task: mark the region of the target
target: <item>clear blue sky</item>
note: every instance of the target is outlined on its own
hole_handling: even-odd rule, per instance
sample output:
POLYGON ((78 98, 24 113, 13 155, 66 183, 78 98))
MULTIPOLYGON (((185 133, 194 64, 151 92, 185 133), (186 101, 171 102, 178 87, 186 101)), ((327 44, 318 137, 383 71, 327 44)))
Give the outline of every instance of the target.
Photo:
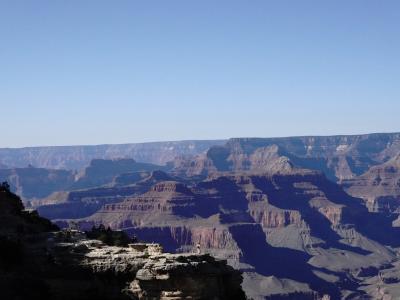
POLYGON ((114 1, 0 0, 0 76, 1 132, 0 147, 138 142, 159 140, 210 139, 243 136, 261 136, 318 135, 400 131, 400 1, 343 0, 339 1, 266 1, 204 0, 114 1))

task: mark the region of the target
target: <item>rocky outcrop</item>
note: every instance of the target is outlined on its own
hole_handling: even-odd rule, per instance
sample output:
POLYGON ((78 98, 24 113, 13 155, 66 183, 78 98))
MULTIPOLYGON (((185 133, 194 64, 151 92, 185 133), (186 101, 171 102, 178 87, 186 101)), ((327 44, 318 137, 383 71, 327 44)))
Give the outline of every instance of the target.
POLYGON ((127 283, 123 290, 128 297, 134 299, 162 299, 166 300, 193 299, 246 299, 241 288, 242 277, 240 273, 227 265, 225 261, 216 260, 208 255, 184 254, 173 254, 163 253, 161 247, 156 244, 132 244, 127 248, 107 246, 96 240, 77 240, 69 242, 56 243, 48 249, 59 267, 69 268, 76 266, 86 269, 97 276, 113 276, 126 279, 127 283))
POLYGON ((369 210, 375 212, 400 213, 400 153, 385 163, 370 168, 368 171, 361 175, 352 179, 346 180, 342 182, 343 186, 350 195, 364 199, 369 210))
MULTIPOLYGON (((275 144, 271 146, 258 148, 249 156, 250 167, 249 169, 256 172, 257 171, 276 173, 280 172, 285 173, 292 171, 293 165, 288 158, 279 154, 279 148, 275 144)), ((240 164, 244 164, 241 161, 240 164)))
POLYGON ((36 214, 24 211, 21 200, 2 186, 0 186, 0 274, 1 297, 5 299, 53 299, 57 300, 70 299, 116 299, 120 300, 137 299, 149 300, 154 299, 174 300, 185 299, 246 299, 241 287, 242 277, 240 272, 227 265, 226 261, 218 260, 206 254, 173 254, 163 253, 161 245, 137 243, 124 247, 108 246, 97 240, 89 240, 84 233, 76 230, 56 231, 56 227, 36 214))
POLYGON ((143 267, 137 273, 135 280, 131 283, 130 288, 133 294, 138 296, 139 299, 186 299, 190 298, 195 299, 245 299, 245 296, 240 286, 242 279, 239 272, 235 271, 225 263, 216 261, 207 255, 198 256, 170 255, 159 255, 157 258, 149 259, 143 267))
POLYGON ((173 173, 179 176, 188 177, 195 177, 197 176, 202 177, 206 177, 207 175, 217 171, 217 168, 213 164, 212 160, 210 160, 205 154, 201 154, 194 157, 186 156, 180 156, 174 159, 173 164, 173 173))

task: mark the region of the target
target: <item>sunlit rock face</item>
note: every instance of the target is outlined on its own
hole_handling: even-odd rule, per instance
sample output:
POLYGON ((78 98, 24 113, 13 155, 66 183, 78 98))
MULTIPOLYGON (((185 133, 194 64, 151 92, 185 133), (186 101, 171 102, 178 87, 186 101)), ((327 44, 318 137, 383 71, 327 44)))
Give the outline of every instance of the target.
POLYGON ((126 248, 107 246, 98 241, 82 239, 71 242, 56 243, 49 251, 60 265, 68 269, 78 265, 82 270, 87 270, 99 277, 112 276, 121 280, 126 280, 126 284, 123 289, 125 296, 130 299, 210 299, 246 299, 241 287, 242 277, 240 272, 227 265, 225 261, 216 260, 209 255, 185 254, 171 254, 162 252, 162 248, 157 244, 132 244, 126 248))

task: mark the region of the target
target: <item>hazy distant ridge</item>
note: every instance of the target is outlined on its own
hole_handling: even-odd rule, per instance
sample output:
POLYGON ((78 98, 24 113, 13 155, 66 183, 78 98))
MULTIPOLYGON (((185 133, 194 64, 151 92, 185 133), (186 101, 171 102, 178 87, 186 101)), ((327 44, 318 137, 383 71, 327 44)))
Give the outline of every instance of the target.
POLYGON ((160 142, 102 145, 64 146, 31 147, 23 148, 0 148, 0 165, 2 164, 12 168, 17 167, 24 167, 31 165, 37 167, 55 169, 81 169, 88 165, 92 159, 132 158, 138 161, 162 165, 180 155, 195 155, 207 151, 211 146, 224 144, 225 140, 201 140, 189 141, 176 141, 160 142))

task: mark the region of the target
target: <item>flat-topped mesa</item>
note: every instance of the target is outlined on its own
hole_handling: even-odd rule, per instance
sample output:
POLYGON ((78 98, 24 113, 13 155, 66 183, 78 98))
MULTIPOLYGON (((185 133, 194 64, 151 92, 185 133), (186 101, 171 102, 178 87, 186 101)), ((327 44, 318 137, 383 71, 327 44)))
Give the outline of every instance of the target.
POLYGON ((151 216, 154 217, 159 214, 172 214, 170 213, 182 214, 191 213, 194 203, 194 199, 195 197, 191 190, 184 184, 174 181, 162 181, 151 187, 149 191, 143 194, 129 198, 121 202, 104 205, 100 212, 101 213, 111 212, 132 213, 136 212, 141 214, 135 218, 139 220, 144 217, 143 213, 145 212, 155 214, 151 216))
POLYGON ((112 182, 114 178, 120 175, 125 173, 140 172, 152 172, 150 171, 165 169, 165 166, 160 166, 148 163, 144 163, 135 161, 134 159, 121 158, 119 159, 114 159, 110 160, 104 159, 93 159, 90 163, 90 165, 80 172, 76 177, 76 181, 73 186, 74 189, 78 189, 94 187, 103 185, 112 182))
POLYGON ((254 148, 250 148, 243 147, 239 144, 233 144, 228 144, 224 147, 220 146, 216 146, 212 148, 207 152, 207 156, 213 163, 216 167, 218 171, 229 171, 238 172, 242 171, 263 172, 277 173, 278 172, 290 172, 294 167, 289 158, 283 155, 282 150, 275 144, 263 147, 254 148))
POLYGON ((153 186, 150 191, 160 193, 174 193, 191 194, 191 192, 187 186, 181 183, 174 181, 164 181, 159 183, 158 183, 153 186))
POLYGON ((234 143, 223 146, 217 146, 210 148, 206 155, 199 155, 195 157, 183 158, 177 158, 175 161, 174 173, 181 176, 192 177, 196 176, 205 177, 212 175, 216 173, 227 172, 239 173, 244 172, 250 173, 290 174, 305 166, 298 166, 292 162, 291 158, 287 156, 282 148, 274 144, 261 147, 243 147, 239 144, 234 143))

